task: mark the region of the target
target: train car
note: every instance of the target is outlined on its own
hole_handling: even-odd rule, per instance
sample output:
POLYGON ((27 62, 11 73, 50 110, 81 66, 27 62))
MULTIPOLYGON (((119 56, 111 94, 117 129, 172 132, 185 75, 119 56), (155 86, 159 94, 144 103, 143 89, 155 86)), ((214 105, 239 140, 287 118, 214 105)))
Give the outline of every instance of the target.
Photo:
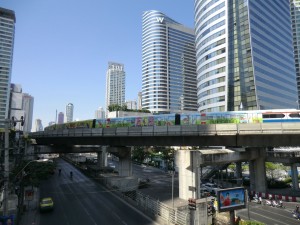
POLYGON ((259 110, 239 111, 217 112, 213 112, 201 113, 197 112, 193 113, 173 114, 166 114, 143 116, 115 118, 97 119, 78 121, 61 124, 56 124, 45 128, 45 131, 50 130, 85 128, 102 128, 125 127, 157 126, 189 125, 213 124, 230 123, 252 123, 291 122, 300 122, 300 110, 292 109, 276 109, 274 110, 259 110))
POLYGON ((286 109, 288 110, 284 110, 276 111, 278 110, 270 111, 272 110, 268 111, 267 110, 262 112, 263 118, 263 123, 267 123, 282 122, 280 123, 289 122, 300 122, 300 111, 298 110, 292 110, 286 109))
MULTIPOLYGON (((180 115, 178 114, 162 114, 160 115, 156 115, 137 117, 130 117, 116 118, 96 119, 95 127, 98 128, 121 127, 130 127, 151 126, 166 126, 175 125, 175 119, 176 115, 180 115)), ((178 124, 180 123, 176 124, 176 125, 180 125, 178 124)))
POLYGON ((86 128, 95 128, 95 124, 96 120, 94 119, 89 119, 91 120, 77 121, 71 122, 60 124, 55 124, 44 128, 45 131, 57 130, 66 129, 86 128))

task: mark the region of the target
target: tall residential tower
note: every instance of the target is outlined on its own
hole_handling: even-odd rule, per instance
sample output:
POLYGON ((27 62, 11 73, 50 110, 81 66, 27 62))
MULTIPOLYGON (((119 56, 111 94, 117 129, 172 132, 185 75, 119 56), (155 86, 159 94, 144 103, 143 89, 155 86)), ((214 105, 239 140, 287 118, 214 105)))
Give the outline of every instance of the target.
POLYGON ((187 111, 197 111, 196 81, 196 69, 195 42, 194 30, 186 27, 178 23, 159 11, 151 10, 143 13, 142 51, 142 105, 143 109, 147 109, 153 113, 165 113, 187 111))
POLYGON ((74 105, 72 103, 68 103, 66 107, 66 114, 65 112, 66 118, 66 122, 71 122, 73 121, 73 117, 74 105))
POLYGON ((297 93, 294 58, 293 51, 289 0, 249 0, 245 1, 235 0, 195 0, 195 24, 197 67, 197 82, 198 110, 202 112, 262 109, 289 108, 297 108, 297 93))
POLYGON ((0 65, 0 129, 4 127, 4 120, 9 117, 9 106, 11 75, 12 70, 13 50, 14 44, 15 24, 16 20, 14 11, 6 9, 0 7, 0 65))
POLYGON ((106 75, 106 110, 108 110, 108 106, 114 104, 123 105, 125 102, 125 76, 124 65, 119 63, 109 62, 108 65, 108 69, 106 75))

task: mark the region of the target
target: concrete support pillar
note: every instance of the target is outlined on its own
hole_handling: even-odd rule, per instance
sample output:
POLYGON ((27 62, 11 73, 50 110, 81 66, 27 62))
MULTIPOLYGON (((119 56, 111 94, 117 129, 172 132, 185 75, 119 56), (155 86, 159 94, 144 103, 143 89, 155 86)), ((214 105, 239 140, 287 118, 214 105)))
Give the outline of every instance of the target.
POLYGON ((98 152, 97 153, 97 167, 99 168, 108 166, 107 165, 107 154, 106 147, 101 147, 102 151, 98 152))
POLYGON ((295 190, 299 190, 298 174, 297 163, 296 165, 295 163, 291 165, 291 174, 293 189, 295 190))
POLYGON ((250 178, 250 190, 253 191, 266 193, 267 189, 266 174, 265 160, 266 154, 266 149, 257 149, 257 151, 259 151, 258 157, 254 160, 251 160, 249 164, 250 178))
POLYGON ((179 182, 179 198, 188 200, 190 198, 200 198, 200 181, 199 183, 200 177, 199 178, 200 173, 200 165, 196 162, 198 162, 198 156, 199 156, 197 151, 182 150, 178 150, 177 153, 178 162, 179 182))
POLYGON ((236 162, 236 174, 237 182, 237 186, 242 186, 242 162, 236 162))
POLYGON ((123 176, 124 177, 128 176, 132 176, 132 169, 131 152, 131 148, 124 147, 120 147, 118 148, 119 154, 119 159, 118 168, 119 176, 123 176))

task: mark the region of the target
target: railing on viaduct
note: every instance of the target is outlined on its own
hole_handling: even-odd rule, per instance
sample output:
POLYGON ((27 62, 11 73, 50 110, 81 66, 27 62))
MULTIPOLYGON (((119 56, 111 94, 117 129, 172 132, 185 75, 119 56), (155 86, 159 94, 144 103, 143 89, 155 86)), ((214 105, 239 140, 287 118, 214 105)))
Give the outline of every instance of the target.
POLYGON ((50 144, 67 144, 65 145, 84 144, 115 145, 124 146, 150 146, 154 145, 171 146, 177 145, 178 146, 250 146, 254 147, 283 146, 300 146, 300 123, 260 123, 258 124, 221 124, 177 126, 133 127, 101 128, 90 129, 86 128, 48 131, 29 133, 30 138, 36 139, 37 144, 47 145, 50 144))

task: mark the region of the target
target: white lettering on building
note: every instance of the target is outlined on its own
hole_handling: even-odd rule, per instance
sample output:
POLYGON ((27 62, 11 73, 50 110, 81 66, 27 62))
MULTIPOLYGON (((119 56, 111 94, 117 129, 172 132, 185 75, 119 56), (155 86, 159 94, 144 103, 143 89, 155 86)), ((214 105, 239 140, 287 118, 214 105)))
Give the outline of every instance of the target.
POLYGON ((157 22, 158 22, 162 23, 164 19, 164 17, 156 17, 157 22))

